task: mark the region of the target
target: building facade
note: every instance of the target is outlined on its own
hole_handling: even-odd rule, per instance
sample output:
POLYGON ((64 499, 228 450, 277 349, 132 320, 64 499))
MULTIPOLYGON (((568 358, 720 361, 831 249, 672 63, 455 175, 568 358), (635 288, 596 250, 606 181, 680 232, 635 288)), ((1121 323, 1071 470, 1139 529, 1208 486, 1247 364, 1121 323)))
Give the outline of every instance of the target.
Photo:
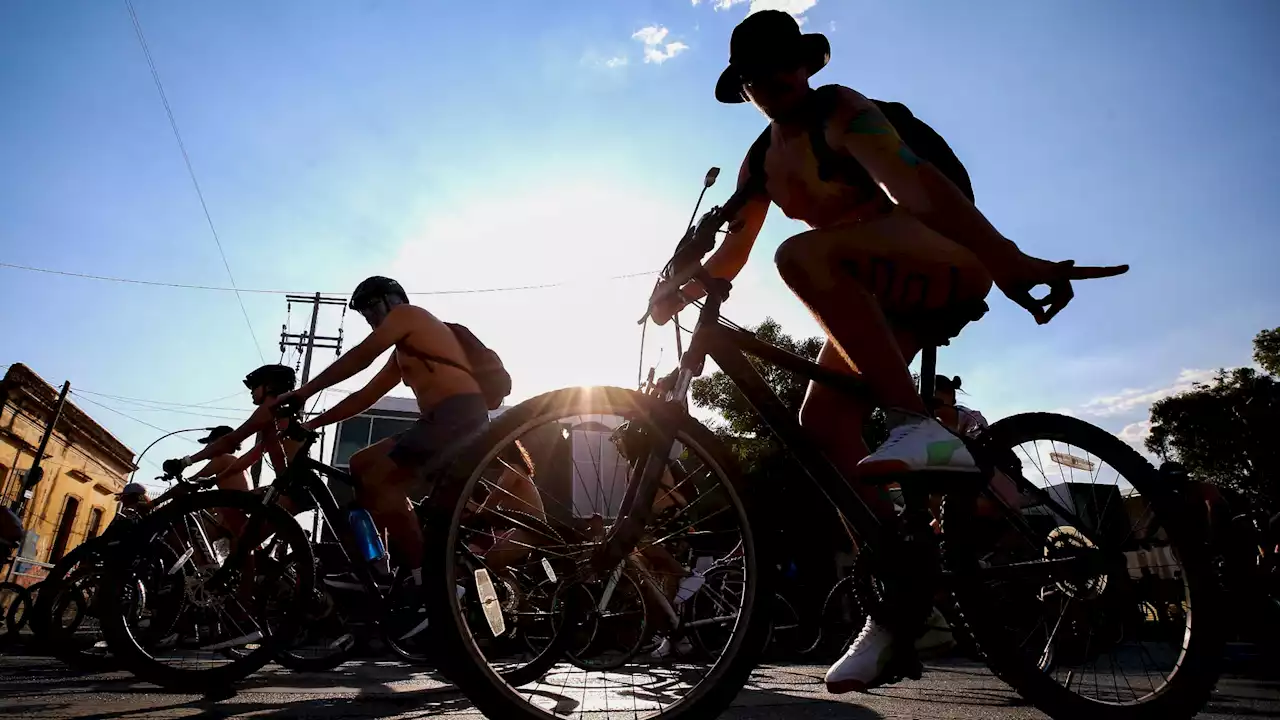
MULTIPOLYGON (((84 540, 100 534, 112 520, 117 506, 116 494, 120 492, 134 468, 134 453, 72 402, 68 401, 49 441, 42 464, 44 478, 33 489, 22 518, 27 534, 19 554, 20 558, 53 564, 84 540)), ((7 506, 21 490, 23 480, 33 461, 43 433, 57 403, 58 391, 21 362, 10 365, 0 386, 0 498, 7 506)), ((26 583, 34 582, 43 573, 39 566, 18 562, 16 580, 26 583)))

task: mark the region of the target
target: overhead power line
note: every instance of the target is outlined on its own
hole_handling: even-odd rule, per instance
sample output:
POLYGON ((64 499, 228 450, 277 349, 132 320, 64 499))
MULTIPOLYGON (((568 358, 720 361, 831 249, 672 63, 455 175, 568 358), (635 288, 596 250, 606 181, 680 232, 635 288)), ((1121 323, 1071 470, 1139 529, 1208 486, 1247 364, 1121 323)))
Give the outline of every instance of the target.
MULTIPOLYGON (((110 282, 195 290, 278 295, 297 294, 301 291, 268 289, 254 289, 167 282, 109 276, 37 267, 5 262, 0 262, 0 267, 19 270, 110 282)), ((475 294, 546 289, 568 286, 592 280, 582 279, 529 285, 480 288, 466 288, 425 291, 408 291, 408 295, 427 296, 475 294)), ((601 280, 614 281, 655 275, 656 271, 651 270, 597 278, 601 280)), ((321 294, 338 295, 347 295, 347 290, 321 294)))
POLYGON ((242 298, 238 290, 227 258, 198 181, 190 158, 180 132, 173 112, 164 90, 162 82, 138 17, 131 0, 125 0, 126 5, 138 39, 182 156, 208 225, 227 273, 231 285, 254 344, 254 348, 261 361, 266 363, 242 298))
MULTIPOLYGON (((77 396, 79 399, 97 406, 140 424, 161 432, 167 433, 171 431, 127 414, 84 395, 73 389, 72 394, 77 396)), ((188 438, 184 438, 191 442, 188 438)))
MULTIPOLYGON (((216 406, 209 404, 216 401, 208 401, 204 403, 178 403, 125 396, 80 388, 78 392, 132 404, 137 404, 147 409, 164 410, 190 408, 200 410, 220 410, 234 412, 243 412, 245 408, 222 406, 216 406)), ((219 399, 225 399, 248 393, 242 392, 219 399)))

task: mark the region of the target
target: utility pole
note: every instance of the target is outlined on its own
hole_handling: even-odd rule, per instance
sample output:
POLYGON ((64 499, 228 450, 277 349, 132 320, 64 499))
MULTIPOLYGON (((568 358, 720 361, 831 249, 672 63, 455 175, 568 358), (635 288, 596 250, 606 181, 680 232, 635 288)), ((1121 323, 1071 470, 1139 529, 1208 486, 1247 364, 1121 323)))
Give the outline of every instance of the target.
MULTIPOLYGON (((294 303, 311 305, 311 315, 308 333, 300 334, 289 333, 287 325, 282 327, 280 346, 281 354, 288 347, 305 348, 300 384, 304 384, 309 380, 313 353, 315 348, 335 350, 335 356, 341 352, 343 333, 340 325, 337 336, 317 336, 316 332, 319 310, 322 305, 341 305, 345 316, 346 298, 326 297, 317 292, 310 296, 296 295, 286 295, 286 300, 290 305, 294 303)), ((317 508, 314 512, 312 538, 313 542, 318 542, 320 529, 319 523, 320 513, 317 508)), ((257 486, 261 471, 261 459, 254 467, 254 485, 257 486)), ((323 462, 324 443, 322 434, 320 454, 323 462)))
MULTIPOLYGON (((43 469, 41 465, 49 441, 63 410, 70 387, 69 381, 65 381, 60 394, 44 430, 31 466, 28 470, 16 496, 8 507, 19 523, 23 523, 22 517, 27 503, 35 486, 43 478, 43 469)), ((12 560, 3 578, 6 582, 11 580, 18 566, 17 559, 21 552, 21 546, 26 536, 18 538, 19 546, 14 550, 12 560)))
POLYGON ((302 334, 290 334, 287 327, 282 327, 280 346, 282 354, 287 347, 305 348, 301 384, 305 384, 310 378, 310 371, 313 351, 315 348, 335 350, 335 354, 340 354, 342 339, 341 328, 337 336, 315 336, 320 305, 337 305, 345 307, 347 301, 343 298, 324 297, 318 292, 311 296, 287 295, 286 300, 290 303, 308 304, 312 306, 309 332, 302 334))
POLYGON ((33 487, 43 478, 43 469, 41 465, 49 441, 63 410, 70 387, 69 381, 65 381, 51 416, 44 430, 32 464, 28 470, 19 493, 9 507, 21 518, 24 507, 31 494, 33 487))

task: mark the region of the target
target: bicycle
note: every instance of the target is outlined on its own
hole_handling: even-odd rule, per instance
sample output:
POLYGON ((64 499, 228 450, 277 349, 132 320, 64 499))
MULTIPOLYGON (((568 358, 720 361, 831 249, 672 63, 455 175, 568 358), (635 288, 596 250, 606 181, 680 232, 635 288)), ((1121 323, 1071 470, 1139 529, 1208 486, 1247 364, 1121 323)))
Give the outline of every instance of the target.
MULTIPOLYGON (((108 556, 120 546, 124 537, 141 522, 145 512, 121 509, 102 535, 85 541, 71 551, 50 569, 25 618, 37 642, 51 654, 72 667, 89 670, 102 670, 110 667, 110 653, 100 628, 100 584, 104 582, 108 556)), ((177 497, 207 489, 214 485, 215 479, 209 478, 200 480, 182 479, 150 503, 151 512, 177 497)), ((134 593, 145 597, 145 592, 135 587, 134 593)), ((161 475, 157 480, 168 479, 161 475)))
MULTIPOLYGON (((291 668, 312 670, 335 666, 348 656, 353 646, 345 637, 348 619, 334 616, 338 609, 383 628, 382 640, 403 658, 421 662, 435 655, 415 639, 411 647, 384 632, 404 585, 405 571, 390 585, 381 582, 373 566, 378 559, 366 556, 347 513, 340 507, 322 477, 359 487, 357 478, 310 457, 308 452, 319 436, 299 423, 298 408, 282 407, 278 413, 289 420, 281 436, 295 444, 293 459, 263 492, 213 490, 180 498, 147 517, 129 537, 112 562, 109 595, 103 622, 110 648, 137 677, 169 688, 201 691, 233 685, 274 659, 291 668), (146 564, 154 542, 194 516, 192 537, 204 540, 179 553, 179 560, 164 571, 171 576, 182 570, 187 608, 222 610, 229 605, 235 616, 222 621, 240 635, 228 639, 225 632, 202 638, 199 632, 187 645, 198 652, 240 650, 227 657, 229 663, 215 667, 192 668, 182 664, 169 665, 142 643, 121 608, 120 588, 128 587, 137 567, 146 564), (278 503, 287 496, 304 508, 315 507, 335 534, 338 542, 325 544, 327 551, 317 556, 294 517, 278 503), (304 658, 295 647, 304 618, 311 629, 337 625, 343 633, 322 658, 304 658), (232 517, 239 517, 238 541, 225 553, 216 551, 204 528, 220 528, 232 517), (329 595, 315 579, 355 577, 349 595, 329 595), (334 602, 340 597, 346 599, 340 609, 334 602), (230 592, 230 601, 216 596, 230 592)), ((510 670, 516 681, 529 682, 554 663, 561 648, 554 636, 538 656, 510 670)))
MULTIPOLYGON (((917 474, 901 479, 905 504, 900 533, 884 526, 765 384, 747 355, 865 400, 870 393, 858 377, 833 371, 768 344, 719 316, 731 284, 705 275, 700 262, 715 246, 715 234, 744 200, 737 193, 721 208, 714 208, 688 229, 661 278, 672 289, 695 277, 708 292, 680 366, 651 394, 611 387, 562 389, 532 398, 503 413, 451 468, 443 502, 454 506, 447 522, 433 525, 432 601, 444 621, 437 638, 443 650, 458 659, 452 678, 486 716, 519 719, 554 718, 556 708, 542 696, 560 686, 520 689, 501 679, 477 652, 472 630, 449 592, 460 570, 451 555, 465 524, 460 508, 482 480, 474 470, 489 463, 500 448, 547 422, 569 426, 568 418, 595 418, 594 423, 633 422, 648 439, 648 453, 628 466, 624 490, 608 534, 567 582, 598 586, 638 548, 662 472, 675 447, 684 456, 697 455, 717 483, 716 518, 739 521, 742 546, 743 598, 726 644, 712 667, 696 681, 682 675, 655 680, 664 692, 600 689, 618 673, 574 682, 604 695, 605 707, 581 707, 583 714, 629 700, 657 718, 713 718, 728 707, 755 667, 769 630, 773 564, 767 539, 771 519, 757 496, 741 485, 735 461, 714 434, 688 414, 686 395, 708 356, 730 378, 804 472, 844 517, 859 544, 859 601, 875 618, 898 628, 896 677, 918 677, 922 669, 911 648, 939 586, 953 594, 966 630, 995 674, 1051 717, 1108 720, 1188 718, 1203 707, 1217 678, 1221 646, 1214 574, 1186 530, 1160 474, 1115 436, 1072 417, 1033 413, 1003 419, 978 438, 965 440, 982 471, 973 478, 917 474), (1147 541, 1160 543, 1181 566, 1181 586, 1200 612, 1186 615, 1183 634, 1166 649, 1140 646, 1138 653, 1116 650, 1142 618, 1128 568, 1142 521, 1153 514, 1162 530, 1147 541), (1080 607, 1104 617, 1106 634, 1095 644, 1091 627, 1078 656, 1054 660, 1052 647, 1080 639, 1060 632, 1066 611, 1080 607), (1154 652, 1164 654, 1174 669, 1148 690, 1119 687, 1115 673, 1154 652), (1031 505, 1014 508, 990 491, 990 478, 998 471, 1013 479, 1031 505), (1025 479, 1018 450, 1047 478, 1044 489, 1025 479), (1099 491, 1094 474, 1109 464, 1117 471, 1116 487, 1099 491), (941 496, 941 541, 931 528, 930 496, 941 496), (1048 483, 1045 456, 1057 465, 1066 489, 1048 483), (1082 453, 1043 452, 1039 442, 1080 446, 1082 453), (996 532, 979 512, 980 497, 996 508, 996 532), (1093 663, 1095 688, 1087 688, 1074 671, 1093 663), (1128 528, 1116 513, 1139 513, 1139 523, 1128 528), (1005 541, 1008 525, 1030 550, 1005 541), (1062 681, 1055 674, 1068 659, 1076 663, 1062 681), (1023 647, 1043 634, 1048 650, 1023 647), (1091 483, 1064 480, 1078 471, 1091 483), (1135 491, 1121 498, 1121 478, 1135 491), (1050 616, 1063 606, 1056 626, 1050 616), (1035 442, 1035 458, 1024 447, 1035 442), (1097 519, 1097 531, 1084 518, 1097 519)), ((932 399, 937 350, 987 310, 981 302, 943 311, 897 315, 894 319, 926 339, 919 373, 921 397, 932 399)))

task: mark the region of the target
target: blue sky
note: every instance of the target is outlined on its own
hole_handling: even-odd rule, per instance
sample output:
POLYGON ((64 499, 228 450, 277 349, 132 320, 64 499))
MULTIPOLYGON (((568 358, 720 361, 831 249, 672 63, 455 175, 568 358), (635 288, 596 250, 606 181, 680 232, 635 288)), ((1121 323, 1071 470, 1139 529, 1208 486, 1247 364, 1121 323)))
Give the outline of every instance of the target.
MULTIPOLYGON (((242 288, 345 291, 372 272, 398 276, 412 292, 569 282, 555 289, 419 298, 438 315, 468 324, 505 358, 515 377, 515 399, 569 384, 633 384, 647 278, 604 279, 659 267, 681 232, 705 168, 720 165, 728 180, 765 121, 749 107, 719 105, 711 95, 732 26, 752 9, 782 6, 833 42, 833 62, 814 79, 905 103, 946 137, 973 176, 978 204, 1001 230, 1033 255, 1134 266, 1126 277, 1080 285, 1072 308, 1046 328, 998 296, 991 314, 942 355, 943 370, 964 376, 971 403, 993 418, 1026 409, 1065 409, 1136 439, 1148 402, 1219 367, 1248 363, 1250 337, 1280 318, 1275 230, 1280 223, 1280 87, 1274 82, 1280 9, 1272 2, 868 2, 795 0, 496 3, 316 2, 181 4, 137 0, 136 8, 236 281, 242 288)), ((123 2, 26 2, 0 4, 0 261, 66 271, 216 286, 229 283, 123 2)), ((166 430, 239 418, 250 408, 238 380, 263 357, 274 362, 286 305, 279 295, 242 295, 260 347, 255 349, 234 294, 92 281, 0 268, 0 320, 9 330, 0 363, 24 361, 54 384, 67 378, 89 398, 166 430), (91 393, 204 406, 175 411, 91 393)), ((797 335, 817 331, 771 266, 773 247, 801 228, 774 211, 726 313, 751 325, 771 314, 797 335)), ((78 403, 137 450, 158 431, 78 399, 78 403)), ((673 363, 669 328, 650 336, 646 362, 673 363)), ((189 452, 193 445, 170 439, 154 459, 189 452)), ((367 332, 357 317, 344 324, 348 346, 367 332)), ((320 329, 336 331, 341 313, 333 311, 320 329)), ((731 190, 727 181, 709 194, 721 201, 731 190)))

